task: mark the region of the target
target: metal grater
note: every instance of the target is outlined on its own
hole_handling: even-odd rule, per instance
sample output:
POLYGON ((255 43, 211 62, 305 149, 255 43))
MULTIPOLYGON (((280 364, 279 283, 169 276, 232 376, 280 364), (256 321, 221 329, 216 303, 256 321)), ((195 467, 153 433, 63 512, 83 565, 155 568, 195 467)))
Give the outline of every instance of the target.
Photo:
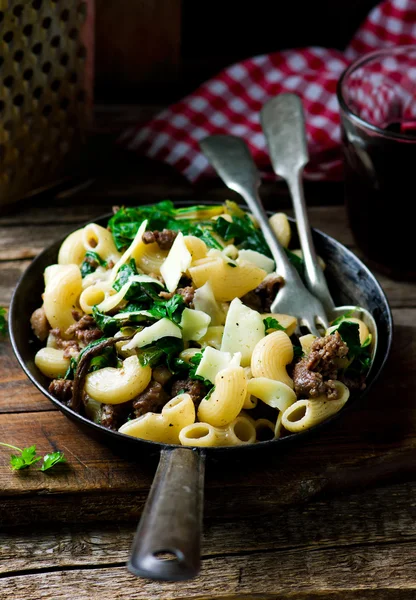
POLYGON ((71 0, 0 0, 0 207, 11 203, 60 182, 73 173, 91 123, 92 116, 94 8, 92 0, 79 2, 71 0))

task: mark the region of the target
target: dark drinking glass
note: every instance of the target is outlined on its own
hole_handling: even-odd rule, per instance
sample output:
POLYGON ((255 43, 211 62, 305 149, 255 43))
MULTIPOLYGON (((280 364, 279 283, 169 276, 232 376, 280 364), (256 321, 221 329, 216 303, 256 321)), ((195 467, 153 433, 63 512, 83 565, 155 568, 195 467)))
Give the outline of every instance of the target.
POLYGON ((395 279, 416 279, 415 241, 416 231, 413 207, 416 199, 416 46, 397 46, 368 54, 355 62, 346 70, 340 79, 337 92, 340 109, 345 182, 345 199, 349 223, 357 245, 362 252, 369 265, 395 279))

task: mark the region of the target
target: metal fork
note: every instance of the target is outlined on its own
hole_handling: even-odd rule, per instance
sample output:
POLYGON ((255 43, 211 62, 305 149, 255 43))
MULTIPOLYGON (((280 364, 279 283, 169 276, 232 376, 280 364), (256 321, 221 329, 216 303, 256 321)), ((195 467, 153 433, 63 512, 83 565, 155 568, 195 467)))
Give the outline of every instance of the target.
POLYGON ((287 181, 292 200, 300 243, 302 249, 305 266, 305 278, 308 289, 321 301, 330 320, 351 313, 365 322, 372 336, 372 356, 375 356, 378 341, 377 326, 374 318, 367 309, 351 305, 335 306, 327 284, 325 276, 318 262, 308 218, 302 183, 303 170, 309 160, 307 147, 305 123, 302 101, 296 94, 286 93, 277 96, 268 101, 261 110, 260 115, 262 127, 266 138, 270 157, 275 173, 287 181))
POLYGON ((200 140, 200 147, 205 155, 229 189, 233 190, 241 195, 253 215, 257 220, 276 264, 276 272, 284 278, 284 284, 277 294, 271 305, 271 312, 289 314, 298 318, 298 333, 301 325, 317 336, 322 335, 316 325, 321 325, 325 330, 328 326, 328 319, 322 303, 307 290, 294 266, 290 262, 284 250, 271 227, 266 213, 259 198, 260 175, 246 144, 241 138, 230 135, 213 135, 200 140))

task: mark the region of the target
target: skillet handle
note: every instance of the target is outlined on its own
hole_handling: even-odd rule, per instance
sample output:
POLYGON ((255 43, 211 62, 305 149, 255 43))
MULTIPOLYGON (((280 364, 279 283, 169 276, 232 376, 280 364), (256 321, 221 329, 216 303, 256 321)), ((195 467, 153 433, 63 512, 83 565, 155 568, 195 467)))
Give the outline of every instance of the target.
POLYGON ((177 581, 190 579, 198 575, 200 567, 200 543, 202 524, 205 457, 201 452, 179 447, 162 450, 158 467, 132 546, 128 567, 129 571, 138 576, 162 581, 177 581))

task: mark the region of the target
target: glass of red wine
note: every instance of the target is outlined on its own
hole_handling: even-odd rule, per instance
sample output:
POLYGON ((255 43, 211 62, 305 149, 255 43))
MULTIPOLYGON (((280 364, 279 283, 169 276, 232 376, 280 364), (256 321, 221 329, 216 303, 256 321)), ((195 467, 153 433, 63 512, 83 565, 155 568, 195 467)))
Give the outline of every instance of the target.
POLYGON ((349 66, 339 80, 337 94, 340 108, 346 207, 350 226, 357 245, 368 265, 396 280, 416 280, 415 244, 416 230, 413 214, 413 203, 416 199, 416 45, 392 47, 365 55, 349 66))

